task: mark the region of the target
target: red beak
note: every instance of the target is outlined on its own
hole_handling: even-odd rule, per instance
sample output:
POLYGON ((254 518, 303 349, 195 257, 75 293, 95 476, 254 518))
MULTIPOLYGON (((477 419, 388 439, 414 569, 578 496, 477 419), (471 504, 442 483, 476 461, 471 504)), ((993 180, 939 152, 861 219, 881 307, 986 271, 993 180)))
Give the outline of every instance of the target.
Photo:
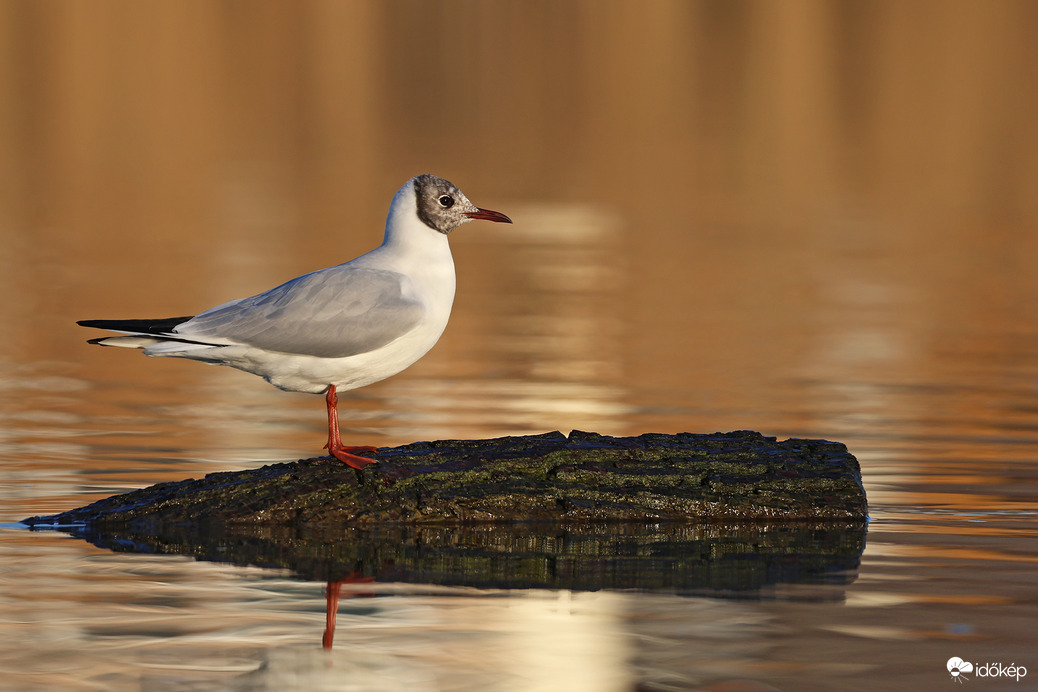
POLYGON ((465 212, 465 214, 468 218, 476 220, 486 220, 495 222, 512 223, 511 219, 500 212, 479 208, 474 212, 465 212))

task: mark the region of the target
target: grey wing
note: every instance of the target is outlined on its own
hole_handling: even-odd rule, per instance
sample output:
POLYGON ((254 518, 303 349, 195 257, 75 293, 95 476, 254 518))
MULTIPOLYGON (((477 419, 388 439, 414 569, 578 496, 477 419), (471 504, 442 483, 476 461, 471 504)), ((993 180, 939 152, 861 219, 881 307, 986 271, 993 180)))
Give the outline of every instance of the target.
POLYGON ((422 320, 424 309, 421 303, 407 296, 407 278, 397 272, 341 265, 302 276, 261 294, 215 307, 178 326, 174 331, 176 335, 217 343, 242 344, 277 352, 332 358, 345 357, 375 350, 414 329, 422 320))

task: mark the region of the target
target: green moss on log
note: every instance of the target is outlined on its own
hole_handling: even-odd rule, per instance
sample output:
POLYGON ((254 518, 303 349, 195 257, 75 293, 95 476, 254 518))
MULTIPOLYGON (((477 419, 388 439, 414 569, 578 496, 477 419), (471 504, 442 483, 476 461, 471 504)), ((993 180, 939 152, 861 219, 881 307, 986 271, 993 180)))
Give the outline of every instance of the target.
POLYGON ((667 435, 652 433, 622 439, 575 431, 567 437, 560 433, 486 440, 453 440, 416 443, 378 451, 378 463, 358 472, 328 457, 265 466, 254 470, 210 474, 201 479, 167 483, 113 497, 62 514, 26 519, 31 526, 83 523, 95 526, 131 526, 143 529, 161 523, 233 526, 445 524, 528 522, 763 520, 862 520, 868 512, 857 461, 842 444, 819 440, 789 439, 781 442, 754 432, 667 435))

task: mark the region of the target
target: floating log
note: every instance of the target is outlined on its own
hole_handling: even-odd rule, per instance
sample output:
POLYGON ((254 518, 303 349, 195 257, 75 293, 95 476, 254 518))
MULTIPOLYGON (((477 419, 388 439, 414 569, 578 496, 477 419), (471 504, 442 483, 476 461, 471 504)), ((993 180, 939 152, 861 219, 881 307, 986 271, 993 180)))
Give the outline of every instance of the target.
POLYGON ((251 470, 207 474, 203 479, 162 483, 59 514, 25 519, 24 523, 38 527, 78 524, 99 528, 119 527, 153 535, 159 525, 205 525, 226 531, 239 527, 272 526, 351 527, 396 524, 430 524, 453 525, 519 522, 565 522, 844 521, 864 521, 868 511, 858 463, 843 444, 821 440, 793 439, 781 441, 750 431, 708 434, 649 434, 620 438, 575 431, 568 436, 559 433, 480 440, 452 440, 422 442, 378 450, 376 464, 357 471, 329 457, 274 464, 251 470))

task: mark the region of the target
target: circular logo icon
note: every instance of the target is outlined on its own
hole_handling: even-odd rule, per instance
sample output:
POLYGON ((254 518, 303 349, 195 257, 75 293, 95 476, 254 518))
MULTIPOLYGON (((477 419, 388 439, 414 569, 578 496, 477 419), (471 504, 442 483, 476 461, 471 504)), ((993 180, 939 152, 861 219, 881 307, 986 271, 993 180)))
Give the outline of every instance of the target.
POLYGON ((972 663, 965 661, 958 657, 953 657, 947 660, 946 667, 952 678, 957 680, 966 679, 964 676, 965 673, 972 673, 974 668, 972 663))

